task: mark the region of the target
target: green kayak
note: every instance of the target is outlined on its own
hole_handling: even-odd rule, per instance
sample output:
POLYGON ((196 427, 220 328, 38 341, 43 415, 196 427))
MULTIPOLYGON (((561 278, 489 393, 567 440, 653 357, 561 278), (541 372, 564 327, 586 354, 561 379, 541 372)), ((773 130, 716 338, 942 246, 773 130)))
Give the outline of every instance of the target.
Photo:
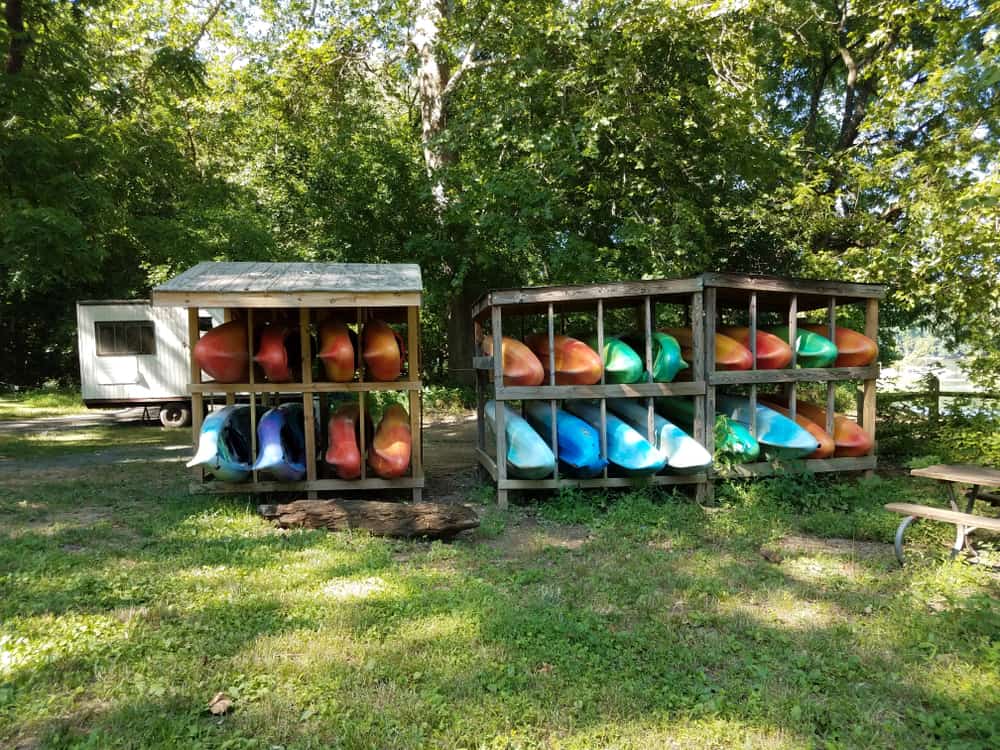
MULTIPOLYGON (((652 350, 653 378, 654 382, 672 382, 681 370, 688 368, 688 363, 683 360, 679 343, 673 336, 655 330, 652 334, 652 350)), ((643 339, 638 336, 629 336, 625 340, 636 352, 640 352, 640 358, 644 360, 645 345, 643 339)), ((643 370, 639 381, 645 380, 645 370, 643 370)))
MULTIPOLYGON (((747 462, 755 460, 760 454, 760 445, 747 428, 738 422, 720 413, 715 421, 715 447, 716 455, 727 457, 730 461, 747 462)), ((655 398, 655 410, 689 433, 693 434, 694 410, 694 403, 692 399, 680 397, 655 398)))
MULTIPOLYGON (((603 360, 606 383, 615 384, 625 384, 639 382, 642 378, 644 368, 642 359, 636 350, 619 338, 607 337, 604 342, 603 360)), ((592 348, 596 350, 597 344, 596 338, 588 342, 592 348)))
MULTIPOLYGON (((796 338, 795 347, 797 364, 801 367, 807 368, 828 367, 834 363, 838 355, 837 347, 831 340, 819 334, 799 327, 796 331, 796 338)), ((789 342, 789 329, 787 325, 770 329, 770 333, 774 334, 787 343, 789 342)))

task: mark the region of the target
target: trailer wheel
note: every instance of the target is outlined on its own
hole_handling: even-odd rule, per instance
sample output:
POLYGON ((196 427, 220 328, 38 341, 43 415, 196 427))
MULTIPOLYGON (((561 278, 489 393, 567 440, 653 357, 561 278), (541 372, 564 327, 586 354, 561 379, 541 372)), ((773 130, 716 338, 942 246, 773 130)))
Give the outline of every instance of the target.
POLYGON ((159 412, 159 418, 162 425, 169 428, 179 428, 187 426, 191 424, 191 411, 189 407, 178 405, 168 405, 161 408, 159 412))

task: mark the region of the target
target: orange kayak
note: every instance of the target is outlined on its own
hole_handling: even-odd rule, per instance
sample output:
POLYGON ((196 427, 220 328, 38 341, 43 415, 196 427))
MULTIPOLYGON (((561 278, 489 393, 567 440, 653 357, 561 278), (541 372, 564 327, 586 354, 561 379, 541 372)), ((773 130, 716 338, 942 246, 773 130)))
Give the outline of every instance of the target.
MULTIPOLYGON (((591 385, 600 382, 603 367, 602 359, 598 353, 582 341, 563 335, 556 335, 554 339, 555 383, 561 385, 591 385)), ((525 343, 537 356, 541 363, 547 379, 549 370, 549 340, 547 334, 537 333, 526 336, 525 343)))
MULTIPOLYGON (((536 355, 525 344, 512 338, 503 337, 502 346, 504 385, 511 386, 534 386, 541 385, 545 380, 544 368, 536 355)), ((493 356, 493 341, 492 336, 483 336, 482 347, 485 356, 493 356)))
MULTIPOLYGON (((756 335, 756 365, 758 369, 785 369, 791 364, 793 353, 790 345, 777 336, 768 332, 757 330, 756 335)), ((750 329, 746 327, 724 327, 722 330, 724 334, 736 340, 749 350, 750 346, 750 329)))
MULTIPOLYGON (((834 367, 860 367, 872 364, 878 356, 878 344, 870 338, 858 332, 851 329, 836 327, 834 341, 838 351, 838 355, 834 363, 834 367)), ((806 324, 801 327, 824 336, 828 336, 828 327, 823 325, 816 325, 806 324)))
POLYGON ((293 365, 296 364, 294 355, 298 352, 298 328, 281 324, 269 324, 262 331, 257 353, 254 357, 254 361, 260 365, 268 381, 277 383, 293 381, 293 365))
POLYGON ((353 380, 356 367, 355 337, 352 331, 340 321, 328 320, 322 324, 319 331, 320 349, 318 356, 324 367, 328 380, 335 382, 348 382, 353 380))
MULTIPOLYGON (((799 413, 797 408, 795 420, 798 425, 808 431, 819 443, 818 449, 806 457, 812 459, 822 459, 832 457, 835 451, 835 440, 821 426, 811 419, 799 413)), ((790 418, 790 410, 777 403, 763 398, 762 402, 770 408, 790 418)))
POLYGON ((363 341, 362 348, 365 365, 366 380, 383 381, 392 381, 398 379, 401 373, 405 349, 402 339, 398 333, 382 320, 372 319, 365 324, 362 337, 363 341))
POLYGON ((245 321, 234 320, 208 330, 194 345, 193 354, 197 363, 203 371, 219 383, 228 383, 247 382, 249 378, 249 354, 247 338, 247 325, 245 321))
POLYGON ((360 452, 357 434, 358 430, 359 408, 357 404, 345 404, 330 416, 328 422, 328 446, 324 456, 325 462, 332 467, 335 474, 342 479, 355 479, 361 476, 362 457, 360 452))
MULTIPOLYGON (((752 366, 752 360, 750 352, 743 344, 727 335, 716 333, 715 342, 715 352, 716 366, 718 370, 749 370, 752 366)), ((693 362, 693 336, 691 328, 665 328, 659 330, 674 337, 681 346, 684 359, 693 362)))
POLYGON ((403 407, 394 403, 386 409, 376 431, 369 452, 368 462, 377 476, 387 479, 403 476, 409 469, 411 453, 411 434, 409 422, 409 416, 403 407))
MULTIPOLYGON (((834 425, 835 457, 854 457, 868 455, 872 447, 872 443, 867 433, 854 421, 842 415, 834 414, 834 425)), ((797 400, 796 405, 797 412, 821 425, 826 425, 826 410, 813 404, 797 400)))

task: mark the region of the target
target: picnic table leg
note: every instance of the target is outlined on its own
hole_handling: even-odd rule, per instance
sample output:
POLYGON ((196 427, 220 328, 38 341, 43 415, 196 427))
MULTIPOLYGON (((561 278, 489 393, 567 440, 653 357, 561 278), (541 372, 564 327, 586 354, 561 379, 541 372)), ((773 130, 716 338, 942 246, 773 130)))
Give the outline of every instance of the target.
MULTIPOLYGON (((967 537, 974 527, 969 527, 956 523, 956 539, 949 556, 953 560, 965 548, 974 560, 978 560, 978 554, 967 537)), ((950 507, 957 512, 961 512, 958 504, 958 500, 953 482, 946 482, 950 507)), ((979 485, 974 485, 968 492, 968 501, 964 512, 971 514, 980 489, 979 485)))
POLYGON ((905 565, 903 549, 903 537, 908 526, 916 520, 918 520, 916 516, 906 516, 902 521, 897 529, 894 543, 896 556, 901 566, 905 565))

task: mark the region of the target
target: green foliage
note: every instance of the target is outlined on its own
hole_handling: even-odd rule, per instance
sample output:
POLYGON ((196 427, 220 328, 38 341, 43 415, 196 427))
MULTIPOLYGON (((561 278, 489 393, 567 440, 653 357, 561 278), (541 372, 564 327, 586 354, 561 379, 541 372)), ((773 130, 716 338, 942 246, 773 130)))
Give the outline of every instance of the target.
POLYGON ((879 443, 881 453, 893 460, 910 463, 914 467, 935 462, 954 463, 976 463, 991 466, 1000 466, 1000 418, 995 412, 973 409, 961 401, 957 401, 937 419, 928 419, 925 413, 903 402, 894 403, 881 411, 879 443), (928 461, 931 456, 937 461, 928 461))

